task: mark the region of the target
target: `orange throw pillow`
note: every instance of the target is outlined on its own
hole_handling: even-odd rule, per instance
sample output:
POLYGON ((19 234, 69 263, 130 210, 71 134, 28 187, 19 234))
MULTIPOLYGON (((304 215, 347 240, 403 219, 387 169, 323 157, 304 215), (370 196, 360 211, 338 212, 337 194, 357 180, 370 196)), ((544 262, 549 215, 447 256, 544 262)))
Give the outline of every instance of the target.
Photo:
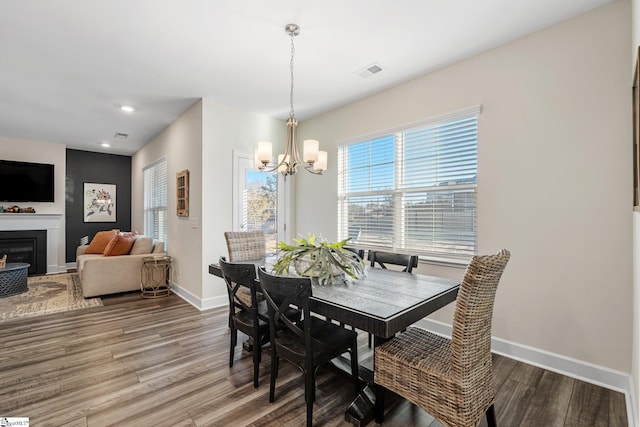
POLYGON ((119 233, 119 229, 112 229, 114 230, 97 232, 88 247, 86 253, 89 254, 103 254, 104 251, 107 245, 113 237, 119 233))
POLYGON ((118 234, 112 238, 105 248, 103 255, 106 256, 114 256, 125 255, 129 254, 137 236, 137 232, 136 231, 128 233, 118 234))

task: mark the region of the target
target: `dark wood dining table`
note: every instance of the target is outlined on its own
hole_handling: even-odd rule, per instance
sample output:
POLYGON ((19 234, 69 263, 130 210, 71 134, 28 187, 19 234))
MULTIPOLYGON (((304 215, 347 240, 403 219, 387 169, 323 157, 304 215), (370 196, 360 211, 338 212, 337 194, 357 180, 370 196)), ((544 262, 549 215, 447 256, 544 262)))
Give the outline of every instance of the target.
MULTIPOLYGON (((328 286, 313 285, 313 295, 310 300, 310 307, 313 312, 373 334, 375 346, 391 338, 398 332, 455 300, 460 284, 459 280, 367 267, 363 278, 343 284, 328 286)), ((365 425, 374 418, 373 410, 375 402, 375 388, 370 377, 358 397, 354 400, 345 413, 346 420, 356 425, 365 425)), ((217 264, 210 264, 209 273, 222 278, 222 272, 217 264)), ((243 261, 264 266, 265 260, 243 261)))

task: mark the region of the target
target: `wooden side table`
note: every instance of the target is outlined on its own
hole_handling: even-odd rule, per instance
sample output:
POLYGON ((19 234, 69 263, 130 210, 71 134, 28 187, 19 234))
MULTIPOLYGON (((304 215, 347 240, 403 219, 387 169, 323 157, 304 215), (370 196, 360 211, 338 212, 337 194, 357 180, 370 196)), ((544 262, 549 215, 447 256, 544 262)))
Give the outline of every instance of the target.
POLYGON ((7 263, 5 267, 0 268, 0 297, 6 297, 19 294, 27 291, 28 271, 30 264, 26 263, 7 263))
POLYGON ((141 293, 143 298, 153 298, 169 296, 171 293, 171 265, 172 261, 170 256, 152 256, 143 258, 141 272, 141 293))

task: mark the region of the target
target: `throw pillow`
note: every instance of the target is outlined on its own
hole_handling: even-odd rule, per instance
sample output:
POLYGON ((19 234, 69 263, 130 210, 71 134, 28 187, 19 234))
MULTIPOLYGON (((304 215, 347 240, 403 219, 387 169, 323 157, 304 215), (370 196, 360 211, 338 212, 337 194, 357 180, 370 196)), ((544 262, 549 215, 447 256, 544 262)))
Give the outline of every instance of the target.
POLYGON ((86 254, 103 254, 104 251, 107 245, 113 237, 119 233, 119 229, 114 229, 107 231, 101 231, 96 234, 90 243, 87 249, 86 254))
POLYGON ((111 256, 128 255, 137 237, 137 233, 136 231, 128 233, 123 233, 115 235, 107 245, 103 253, 104 256, 111 256))
POLYGON ((130 252, 131 255, 136 254, 147 254, 151 253, 154 247, 153 238, 149 236, 140 235, 136 240, 130 252))

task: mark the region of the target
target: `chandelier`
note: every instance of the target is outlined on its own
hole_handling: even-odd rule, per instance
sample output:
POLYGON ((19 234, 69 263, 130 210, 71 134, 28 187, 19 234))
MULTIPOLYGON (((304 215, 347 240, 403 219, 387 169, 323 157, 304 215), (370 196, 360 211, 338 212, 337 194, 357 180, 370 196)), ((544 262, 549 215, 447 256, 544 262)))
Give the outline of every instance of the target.
POLYGON ((293 102, 294 84, 294 73, 293 68, 295 52, 294 41, 294 37, 300 34, 300 27, 295 24, 289 24, 285 26, 285 32, 290 36, 291 42, 290 69, 290 113, 286 123, 287 127, 286 143, 284 153, 278 155, 278 160, 275 166, 272 162, 272 142, 262 141, 258 143, 258 148, 254 150, 254 159, 255 165, 260 171, 271 172, 276 170, 286 177, 288 175, 294 175, 300 166, 311 173, 320 174, 327 169, 327 151, 319 151, 319 142, 316 140, 305 140, 303 144, 303 155, 301 160, 295 137, 297 122, 295 118, 293 102))

